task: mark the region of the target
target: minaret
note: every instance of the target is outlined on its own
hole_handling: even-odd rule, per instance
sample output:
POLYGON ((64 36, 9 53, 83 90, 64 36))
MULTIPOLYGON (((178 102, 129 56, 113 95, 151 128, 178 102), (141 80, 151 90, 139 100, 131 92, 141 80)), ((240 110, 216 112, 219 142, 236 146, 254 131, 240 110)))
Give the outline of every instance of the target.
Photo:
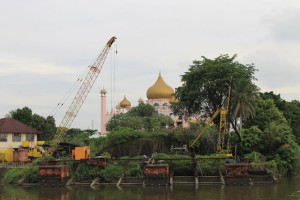
POLYGON ((106 95, 107 91, 104 88, 103 86, 103 88, 100 92, 101 96, 101 134, 102 136, 106 134, 106 95))

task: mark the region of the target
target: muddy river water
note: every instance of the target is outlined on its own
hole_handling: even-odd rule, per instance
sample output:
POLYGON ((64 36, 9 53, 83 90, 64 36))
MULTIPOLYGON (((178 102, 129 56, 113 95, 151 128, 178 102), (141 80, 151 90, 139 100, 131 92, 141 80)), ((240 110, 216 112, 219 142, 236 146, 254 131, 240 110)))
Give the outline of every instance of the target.
POLYGON ((209 200, 265 200, 296 200, 300 199, 300 177, 286 177, 280 179, 279 183, 275 184, 260 184, 249 186, 233 186, 211 185, 189 185, 159 186, 151 186, 147 187, 137 186, 124 186, 120 187, 112 186, 97 186, 93 188, 88 186, 68 187, 21 187, 10 185, 4 185, 0 186, 0 200, 46 200, 50 199, 61 200, 93 200, 97 199, 102 200, 190 200, 198 199, 209 200))

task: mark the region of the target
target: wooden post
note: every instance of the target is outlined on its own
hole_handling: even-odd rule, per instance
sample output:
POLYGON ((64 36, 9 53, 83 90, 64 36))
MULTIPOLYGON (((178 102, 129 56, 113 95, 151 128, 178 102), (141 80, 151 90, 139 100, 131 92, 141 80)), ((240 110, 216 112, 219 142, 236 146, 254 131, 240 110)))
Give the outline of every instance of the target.
POLYGON ((123 179, 125 176, 127 168, 128 160, 125 160, 125 164, 123 173, 119 180, 117 184, 117 186, 120 186, 123 180, 123 179))
POLYGON ((194 164, 194 170, 195 184, 198 185, 198 159, 194 158, 193 160, 194 164))

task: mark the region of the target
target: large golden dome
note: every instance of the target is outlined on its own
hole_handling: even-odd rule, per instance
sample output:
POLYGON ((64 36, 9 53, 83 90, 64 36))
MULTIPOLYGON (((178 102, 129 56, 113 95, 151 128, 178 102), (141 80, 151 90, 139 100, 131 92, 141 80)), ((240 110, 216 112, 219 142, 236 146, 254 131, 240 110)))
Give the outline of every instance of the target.
POLYGON ((120 103, 120 107, 123 108, 130 107, 131 105, 131 104, 127 99, 125 95, 124 98, 120 103))
POLYGON ((172 97, 172 93, 173 95, 174 91, 170 86, 166 84, 162 78, 161 73, 159 73, 159 76, 157 80, 154 85, 153 85, 147 90, 147 94, 146 94, 148 99, 162 99, 160 98, 171 99, 172 97))

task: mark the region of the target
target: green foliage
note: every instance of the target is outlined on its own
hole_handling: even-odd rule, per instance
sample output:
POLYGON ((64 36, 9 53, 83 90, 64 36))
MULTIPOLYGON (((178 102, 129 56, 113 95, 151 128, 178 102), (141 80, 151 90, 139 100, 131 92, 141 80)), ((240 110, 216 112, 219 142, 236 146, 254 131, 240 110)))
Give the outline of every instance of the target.
POLYGON ((33 114, 31 109, 27 107, 23 107, 22 109, 18 109, 10 111, 10 113, 11 117, 25 124, 30 127, 34 128, 43 133, 41 134, 39 134, 38 137, 39 140, 47 140, 56 132, 55 119, 51 116, 47 116, 49 117, 45 118, 39 115, 35 114, 33 114))
POLYGON ((103 156, 107 158, 107 159, 111 159, 111 155, 107 152, 105 152, 100 155, 103 156))
POLYGON ((267 162, 267 172, 273 174, 277 174, 278 172, 277 163, 273 160, 271 160, 267 162))
POLYGON ((255 101, 258 94, 258 87, 251 82, 251 81, 247 79, 243 79, 238 81, 234 81, 234 85, 232 91, 231 109, 233 112, 232 114, 233 118, 239 118, 240 125, 240 129, 242 128, 242 124, 244 120, 245 121, 249 118, 251 118, 255 116, 255 107, 256 103, 255 101))
POLYGON ((287 124, 287 121, 283 115, 278 109, 274 103, 275 102, 271 99, 263 100, 264 99, 259 99, 257 100, 256 109, 255 107, 256 114, 254 118, 247 120, 247 121, 244 126, 246 128, 248 128, 252 126, 257 126, 260 130, 264 130, 268 127, 271 122, 275 122, 277 124, 287 124))
POLYGON ((236 82, 240 82, 240 80, 247 80, 251 82, 255 79, 254 76, 255 69, 254 65, 244 65, 235 61, 237 55, 230 57, 227 55, 221 55, 213 60, 202 56, 202 60, 197 60, 193 61, 193 65, 191 65, 188 72, 181 76, 181 80, 185 84, 181 87, 176 88, 175 92, 175 96, 180 102, 172 105, 175 114, 183 115, 187 116, 198 115, 206 112, 211 117, 215 113, 217 109, 221 108, 228 95, 228 90, 230 86, 230 80, 232 76, 236 82))
POLYGON ((110 131, 118 127, 126 127, 131 128, 135 130, 142 130, 147 132, 151 132, 159 130, 166 127, 167 125, 170 126, 174 124, 173 120, 168 116, 160 114, 159 114, 155 111, 154 107, 149 104, 140 103, 138 106, 132 108, 129 112, 116 115, 113 116, 111 120, 107 123, 107 130, 110 131))
POLYGON ((13 168, 15 169, 8 169, 4 174, 2 181, 4 183, 15 183, 23 178, 28 174, 29 170, 24 168, 23 169, 17 168, 13 168))
POLYGON ((93 165, 89 165, 85 163, 80 163, 76 166, 76 170, 75 172, 76 176, 76 180, 78 181, 89 180, 94 179, 96 176, 96 167, 93 165))
POLYGON ((55 158, 51 156, 44 156, 46 157, 41 157, 34 159, 33 164, 37 164, 38 162, 49 161, 56 159, 55 158))
POLYGON ((111 145, 116 145, 125 143, 129 141, 132 141, 136 139, 141 137, 141 132, 139 131, 135 131, 134 129, 126 127, 116 127, 116 128, 112 130, 112 131, 108 133, 106 137, 107 137, 108 143, 111 145))
MULTIPOLYGON (((169 161, 164 161, 164 163, 168 163, 171 169, 173 169, 174 176, 175 175, 193 175, 194 171, 193 170, 193 164, 192 160, 175 160, 171 162, 169 161)), ((187 155, 172 155, 160 153, 159 153, 155 155, 155 160, 157 161, 161 160, 162 161, 165 159, 191 159, 191 157, 187 155)))
POLYGON ((246 129, 242 130, 241 140, 239 145, 239 149, 244 153, 249 153, 256 150, 259 150, 262 139, 261 137, 263 133, 262 132, 262 131, 255 126, 253 126, 249 129, 246 129))
POLYGON ((107 163, 106 169, 100 170, 99 173, 99 177, 103 180, 107 182, 109 182, 114 179, 119 178, 120 178, 124 170, 123 167, 116 162, 114 163, 107 163))
POLYGON ((293 134, 296 136, 296 141, 299 145, 300 143, 300 102, 296 100, 292 100, 294 101, 288 102, 286 104, 287 108, 284 112, 284 114, 290 125, 293 130, 293 134))
POLYGON ((101 136, 97 138, 90 138, 89 140, 91 155, 94 156, 98 153, 102 151, 107 145, 107 137, 103 137, 101 136))
POLYGON ((35 167, 17 168, 9 169, 4 173, 2 181, 4 183, 16 183, 22 179, 26 177, 29 183, 37 183, 38 181, 38 166, 33 166, 35 167))
POLYGON ((196 156, 196 158, 202 158, 202 159, 198 161, 198 170, 200 174, 201 175, 205 176, 214 175, 214 176, 219 174, 219 169, 223 170, 225 161, 226 161, 226 155, 222 157, 224 157, 224 159, 208 159, 211 158, 217 158, 215 155, 211 156, 212 155, 208 155, 204 156, 196 156))
POLYGON ((139 105, 135 107, 132 108, 127 114, 131 116, 148 117, 150 117, 156 114, 157 114, 157 113, 154 108, 154 107, 149 104, 139 103, 139 105))
MULTIPOLYGON (((140 160, 142 160, 142 156, 136 156, 132 158, 135 159, 140 159, 139 161, 131 161, 127 163, 127 165, 126 176, 139 177, 144 176, 144 171, 142 162, 140 160)), ((125 167, 125 163, 123 162, 122 161, 122 166, 125 167)), ((122 159, 125 159, 130 157, 122 157, 122 159)))
POLYGON ((251 159, 254 161, 265 161, 266 159, 267 158, 260 153, 255 151, 252 152, 244 155, 243 157, 251 159))

